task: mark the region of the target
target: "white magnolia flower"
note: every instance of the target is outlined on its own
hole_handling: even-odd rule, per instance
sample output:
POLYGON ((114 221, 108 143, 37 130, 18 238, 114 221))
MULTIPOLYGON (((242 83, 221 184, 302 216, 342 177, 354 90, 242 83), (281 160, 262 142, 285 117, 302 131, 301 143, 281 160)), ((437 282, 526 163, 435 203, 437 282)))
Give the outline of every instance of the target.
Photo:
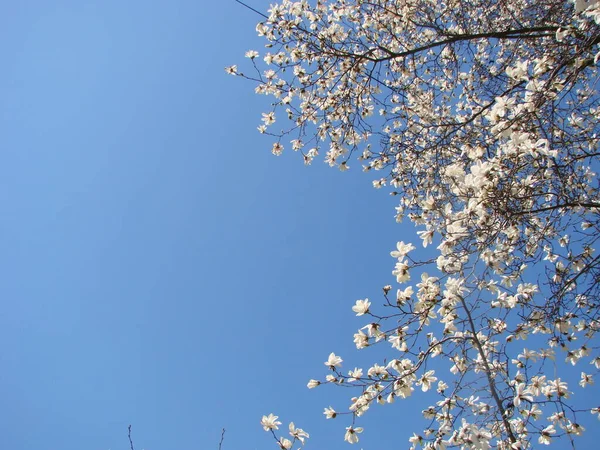
POLYGON ((429 390, 431 386, 431 384, 437 381, 437 377, 434 376, 435 371, 433 370, 429 370, 423 374, 417 383, 417 385, 421 384, 422 391, 425 392, 429 390))
POLYGON ((581 379, 579 383, 581 387, 585 387, 589 385, 593 385, 594 383, 593 376, 584 372, 581 372, 581 379))
POLYGON ((264 430, 267 431, 273 430, 277 430, 279 425, 282 423, 278 421, 277 422, 278 416, 276 416, 271 413, 267 416, 263 416, 261 421, 261 425, 262 425, 264 430))
POLYGON ((404 336, 398 335, 397 334, 389 337, 388 340, 391 344, 391 346, 399 351, 403 352, 408 350, 408 347, 404 339, 404 336))
POLYGON ((566 427, 565 428, 567 433, 573 435, 577 436, 581 436, 585 430, 585 428, 577 423, 568 423, 566 427))
POLYGON ((310 389, 312 389, 320 385, 320 381, 312 379, 308 382, 307 387, 310 389))
POLYGON ((446 389, 448 388, 448 386, 444 381, 440 381, 438 382, 437 391, 438 393, 443 394, 446 389))
POLYGON ((346 428, 345 438, 344 439, 348 442, 352 444, 356 443, 360 440, 356 434, 364 432, 362 427, 358 427, 354 428, 352 426, 346 428))
POLYGON ((434 232, 433 230, 422 230, 417 232, 418 236, 422 239, 423 248, 429 246, 427 245, 432 243, 434 232))
POLYGON ((423 441, 423 437, 414 433, 413 432, 413 436, 409 438, 409 442, 414 445, 411 447, 414 448, 415 448, 417 444, 421 444, 423 441))
POLYGON ((513 67, 507 67, 506 72, 508 76, 515 80, 527 80, 528 66, 527 61, 520 61, 513 67))
POLYGON ((410 275, 408 270, 409 268, 407 264, 401 261, 398 261, 395 266, 395 269, 391 273, 395 276, 398 283, 402 283, 409 280, 410 279, 410 275))
POLYGON ((336 367, 341 367, 341 364, 343 361, 341 357, 337 356, 332 352, 329 356, 328 359, 324 364, 330 368, 332 369, 336 367))
POLYGON ((413 288, 412 286, 408 286, 403 290, 398 289, 397 292, 397 303, 398 305, 402 305, 408 301, 411 297, 414 292, 413 288))
POLYGON ((530 402, 534 401, 533 400, 533 396, 529 394, 529 392, 526 387, 525 383, 520 383, 516 385, 515 394, 513 399, 513 403, 516 407, 520 406, 523 400, 530 402))
POLYGON ((289 450, 291 449, 293 444, 292 443, 289 439, 283 437, 279 439, 278 443, 279 447, 283 450, 289 450))
POLYGON ((556 433, 555 427, 551 424, 542 430, 540 435, 538 439, 539 444, 549 445, 551 442, 551 436, 556 433))
POLYGON ((279 143, 277 142, 273 144, 272 149, 272 153, 277 156, 279 156, 282 154, 284 147, 279 143))
POLYGON ((331 407, 329 407, 324 409, 324 413, 323 413, 326 417, 328 419, 332 419, 336 417, 337 415, 336 411, 331 407))
POLYGON ((297 440, 298 440, 304 444, 304 442, 305 438, 309 438, 309 434, 302 429, 300 428, 296 428, 293 422, 290 422, 289 427, 289 432, 292 437, 297 440))
POLYGON ((348 377, 347 381, 350 382, 355 381, 359 379, 363 376, 363 370, 360 368, 355 368, 355 369, 348 372, 349 379, 348 377))
POLYGON ((537 404, 532 404, 529 410, 522 410, 521 412, 524 416, 529 417, 530 417, 534 420, 538 420, 542 415, 542 411, 537 404))
POLYGON ((266 126, 273 124, 276 120, 276 117, 274 112, 271 112, 267 113, 262 113, 262 120, 266 126))
POLYGON ((391 252, 390 254, 392 257, 400 259, 404 257, 411 251, 415 249, 415 247, 410 243, 406 244, 402 241, 397 242, 397 250, 391 252))
POLYGON ((354 334, 354 342, 358 350, 366 347, 369 345, 369 339, 367 335, 360 330, 358 330, 358 332, 354 334))
POLYGON ((361 316, 368 313, 371 302, 367 299, 361 300, 357 300, 355 305, 351 308, 356 314, 357 316, 361 316))

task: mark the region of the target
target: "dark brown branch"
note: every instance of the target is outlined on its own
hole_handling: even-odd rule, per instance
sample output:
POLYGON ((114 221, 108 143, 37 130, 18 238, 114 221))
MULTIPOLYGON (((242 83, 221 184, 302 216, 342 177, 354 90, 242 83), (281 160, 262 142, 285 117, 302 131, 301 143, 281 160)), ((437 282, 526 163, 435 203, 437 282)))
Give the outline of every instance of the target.
POLYGON ((254 12, 263 17, 268 20, 268 16, 253 8, 239 0, 234 0, 238 3, 254 12))
POLYGON ((134 447, 131 436, 131 431, 132 427, 130 424, 128 427, 128 436, 130 444, 130 450, 134 450, 134 447))
POLYGON ((490 32, 470 34, 452 35, 448 38, 440 41, 433 42, 423 46, 397 53, 384 48, 379 47, 381 50, 386 52, 389 56, 382 58, 372 58, 368 56, 374 50, 370 50, 366 53, 359 56, 373 62, 381 62, 397 58, 401 58, 415 54, 437 47, 457 42, 488 38, 489 39, 513 39, 517 38, 526 39, 532 39, 549 36, 546 34, 530 34, 532 33, 555 32, 560 28, 556 27, 533 27, 516 30, 510 30, 495 32, 490 32))
POLYGON ((218 448, 218 450, 222 450, 222 444, 224 439, 225 431, 226 431, 224 427, 222 430, 221 437, 218 448))
POLYGON ((560 209, 565 208, 574 208, 579 207, 591 209, 592 208, 600 208, 600 203, 590 202, 575 202, 571 203, 567 203, 544 207, 536 209, 525 211, 517 211, 510 214, 517 215, 530 215, 548 211, 560 209))
POLYGON ((496 388, 495 381, 492 375, 492 371, 488 363, 486 354, 477 335, 477 331, 470 312, 464 299, 461 297, 461 302, 466 314, 473 337, 473 341, 482 360, 487 378, 488 384, 491 393, 501 415, 503 424, 510 439, 511 443, 515 443, 517 441, 507 417, 506 412, 502 404, 502 401, 499 396, 496 388))

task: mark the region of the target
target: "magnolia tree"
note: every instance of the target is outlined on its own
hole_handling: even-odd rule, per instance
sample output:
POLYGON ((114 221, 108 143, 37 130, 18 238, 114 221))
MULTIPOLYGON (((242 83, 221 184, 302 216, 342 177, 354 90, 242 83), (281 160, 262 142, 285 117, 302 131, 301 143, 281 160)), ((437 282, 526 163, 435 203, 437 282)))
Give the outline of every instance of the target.
MULTIPOLYGON (((329 373, 322 379, 309 381, 309 389, 327 384, 355 387, 348 407, 324 409, 327 419, 348 415, 345 441, 356 443, 362 430, 359 419, 372 408, 424 392, 423 429, 408 437, 413 448, 525 449, 562 440, 573 445, 585 430, 581 423, 583 415, 600 415, 600 398, 592 386, 600 365, 600 257, 594 247, 600 236, 599 148, 600 132, 600 4, 578 0, 576 4, 562 0, 386 0, 286 1, 273 5, 256 30, 266 41, 266 51, 248 51, 248 70, 228 67, 227 72, 256 82, 256 93, 273 97, 272 107, 263 113, 259 132, 271 135, 276 156, 291 147, 308 164, 319 158, 343 171, 353 168, 378 174, 373 184, 397 196, 396 220, 410 219, 418 230, 412 243, 399 242, 391 254, 395 261, 393 284, 385 286, 377 308, 369 299, 357 300, 352 309, 367 321, 353 336, 357 349, 387 345, 387 358, 368 367, 342 372, 342 358, 332 352, 325 364, 329 373)), ((290 423, 290 437, 278 437, 278 417, 271 414, 261 421, 284 450, 303 444, 308 435, 290 423)))

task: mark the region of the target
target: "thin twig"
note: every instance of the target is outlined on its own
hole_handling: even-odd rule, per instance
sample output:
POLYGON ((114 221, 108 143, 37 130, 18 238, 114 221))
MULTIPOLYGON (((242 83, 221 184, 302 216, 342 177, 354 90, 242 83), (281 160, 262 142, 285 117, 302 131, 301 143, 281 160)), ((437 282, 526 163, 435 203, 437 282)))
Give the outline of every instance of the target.
POLYGON ((239 0, 234 0, 238 3, 249 9, 254 12, 260 15, 266 19, 268 19, 268 16, 253 8, 239 0))
POLYGON ((128 436, 130 444, 130 449, 133 450, 134 450, 134 447, 131 436, 131 431, 132 427, 133 426, 129 425, 128 430, 128 436))
POLYGON ((224 427, 222 430, 221 437, 218 448, 218 450, 220 450, 222 449, 222 445, 224 438, 225 431, 226 431, 224 427))

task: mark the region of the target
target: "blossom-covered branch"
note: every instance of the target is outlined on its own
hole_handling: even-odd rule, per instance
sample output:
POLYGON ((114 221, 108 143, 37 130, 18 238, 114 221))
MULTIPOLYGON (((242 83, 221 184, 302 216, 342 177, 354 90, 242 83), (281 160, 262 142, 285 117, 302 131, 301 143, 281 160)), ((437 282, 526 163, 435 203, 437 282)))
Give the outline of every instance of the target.
MULTIPOLYGON (((310 380, 310 389, 325 384, 355 386, 357 392, 346 413, 325 407, 324 415, 330 419, 346 414, 353 418, 344 439, 354 444, 363 430, 354 423, 372 406, 411 396, 417 386, 426 398, 438 397, 422 411, 427 427, 409 439, 411 444, 439 450, 447 447, 521 449, 563 438, 571 440, 583 433, 581 414, 599 414, 599 407, 573 393, 592 384, 600 366, 600 259, 595 248, 600 238, 600 183, 597 176, 600 135, 600 4, 551 0, 383 0, 285 1, 270 8, 268 19, 258 24, 256 32, 267 40, 266 53, 248 50, 249 73, 231 65, 227 72, 254 81, 257 93, 273 97, 272 107, 263 113, 258 130, 273 137, 272 153, 280 156, 288 144, 309 165, 323 153, 325 162, 345 172, 356 164, 375 176, 374 188, 388 187, 398 199, 395 220, 409 218, 423 247, 435 246, 436 257, 420 255, 414 244, 399 242, 392 255, 396 262, 391 273, 399 287, 384 286, 381 311, 368 299, 357 300, 352 309, 358 316, 372 320, 353 336, 357 349, 387 344, 391 355, 384 364, 341 372, 341 358, 332 352, 325 364, 330 372, 323 380, 310 380), (566 383, 583 363, 585 368, 577 372, 578 383, 566 383)), ((277 423, 267 417, 268 430, 277 423)), ((288 440, 277 442, 288 449, 288 440)))

